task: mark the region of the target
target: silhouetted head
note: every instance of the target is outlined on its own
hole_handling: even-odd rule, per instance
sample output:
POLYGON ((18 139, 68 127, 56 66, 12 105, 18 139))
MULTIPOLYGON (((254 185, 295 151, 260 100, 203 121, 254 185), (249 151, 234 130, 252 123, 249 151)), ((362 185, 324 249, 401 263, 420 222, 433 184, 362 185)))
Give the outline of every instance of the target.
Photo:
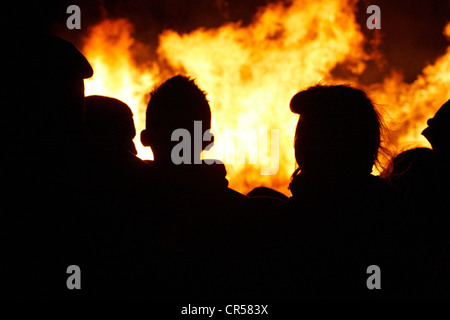
POLYGON ((291 111, 300 115, 295 134, 295 154, 298 165, 298 169, 294 175, 299 171, 317 174, 341 174, 350 175, 369 174, 377 158, 378 150, 380 146, 381 122, 380 117, 371 101, 362 90, 343 85, 334 85, 330 86, 316 85, 298 93, 291 99, 290 106, 291 111))
MULTIPOLYGON (((151 92, 146 114, 146 129, 141 132, 141 141, 144 146, 151 146, 155 160, 171 161, 171 150, 179 141, 171 141, 172 132, 177 129, 184 129, 188 130, 191 136, 191 143, 194 144, 194 121, 202 121, 202 138, 205 131, 211 129, 211 112, 208 100, 206 98, 206 93, 197 86, 194 80, 188 77, 178 75, 169 79, 151 92)), ((202 152, 210 142, 202 143, 202 152)), ((195 157, 200 157, 200 154, 190 153, 195 157)))
POLYGON ((84 109, 84 79, 92 76, 93 70, 84 56, 69 42, 54 36, 41 36, 27 42, 22 49, 27 58, 21 68, 26 70, 24 75, 18 71, 14 77, 20 78, 22 86, 18 88, 20 95, 17 100, 26 98, 25 110, 21 110, 21 123, 24 127, 23 133, 30 142, 38 144, 69 144, 85 136, 84 109))
POLYGON ((386 175, 385 178, 397 189, 405 190, 413 187, 429 188, 430 184, 436 173, 435 153, 430 148, 415 148, 404 151, 399 154, 392 160, 386 175))
POLYGON ((433 212, 432 208, 442 196, 440 177, 435 152, 428 148, 415 148, 400 153, 392 160, 383 176, 396 191, 401 195, 408 213, 423 215, 429 217, 435 216, 439 212, 433 212))
POLYGON ((433 118, 432 118, 427 121, 428 126, 422 133, 432 146, 433 150, 449 159, 450 159, 450 100, 442 105, 433 118))
POLYGON ((101 148, 128 151, 136 155, 137 153, 133 139, 136 134, 132 110, 123 102, 114 98, 103 96, 93 95, 85 98, 86 110, 86 122, 92 143, 95 148, 101 148))
MULTIPOLYGON (((8 102, 14 101, 12 107, 6 108, 7 115, 1 118, 8 120, 6 126, 2 126, 3 130, 8 130, 8 142, 7 147, 12 151, 5 154, 13 154, 14 164, 19 170, 12 170, 15 175, 21 175, 28 181, 34 180, 37 188, 47 188, 59 192, 55 186, 59 186, 63 190, 62 184, 70 188, 81 185, 84 164, 82 160, 87 140, 85 120, 84 87, 84 79, 92 76, 93 70, 84 56, 69 42, 55 36, 43 35, 35 35, 31 37, 27 34, 16 41, 16 45, 10 46, 10 51, 17 60, 7 61, 15 71, 7 78, 11 89, 7 90, 8 102), (34 157, 34 164, 29 164, 29 156, 34 157)), ((15 177, 20 182, 24 179, 15 177)))

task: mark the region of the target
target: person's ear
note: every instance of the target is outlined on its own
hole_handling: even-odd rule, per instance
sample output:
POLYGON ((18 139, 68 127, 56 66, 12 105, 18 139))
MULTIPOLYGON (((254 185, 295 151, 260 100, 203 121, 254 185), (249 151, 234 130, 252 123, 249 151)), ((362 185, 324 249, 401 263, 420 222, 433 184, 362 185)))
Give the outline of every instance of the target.
POLYGON ((142 145, 146 147, 150 147, 151 145, 151 141, 150 134, 148 130, 145 129, 141 131, 140 138, 142 145))

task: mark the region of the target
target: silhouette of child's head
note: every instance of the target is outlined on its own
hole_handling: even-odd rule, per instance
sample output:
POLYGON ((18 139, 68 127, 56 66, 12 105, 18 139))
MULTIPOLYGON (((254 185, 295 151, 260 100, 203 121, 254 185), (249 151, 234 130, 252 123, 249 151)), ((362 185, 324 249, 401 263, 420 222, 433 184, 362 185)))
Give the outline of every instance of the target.
POLYGON ((373 165, 376 160, 380 144, 381 126, 382 126, 380 117, 371 101, 363 91, 344 85, 316 85, 298 93, 291 99, 290 106, 291 111, 300 115, 295 134, 295 156, 299 167, 294 175, 299 171, 326 174, 336 174, 340 173, 351 174, 370 173, 373 165))
POLYGON ((439 110, 436 113, 434 117, 427 121, 428 126, 422 133, 430 143, 432 146, 433 150, 441 154, 445 154, 450 157, 450 99, 447 102, 443 104, 439 110))
POLYGON ((117 99, 104 96, 93 95, 86 97, 85 101, 86 105, 86 120, 92 143, 94 147, 106 149, 112 149, 132 152, 135 156, 137 153, 133 140, 136 134, 135 127, 133 120, 133 114, 128 105, 117 99))
MULTIPOLYGON (((169 161, 172 148, 179 142, 171 142, 171 136, 174 130, 179 129, 185 129, 189 131, 193 139, 194 135, 194 121, 202 121, 202 136, 205 131, 211 128, 211 112, 208 100, 206 98, 206 93, 199 88, 193 79, 181 75, 177 75, 169 79, 151 92, 146 114, 146 129, 141 132, 141 141, 144 146, 150 146, 154 154, 155 160, 160 159, 164 161, 169 161)), ((203 142, 202 151, 206 148, 207 144, 203 142)))

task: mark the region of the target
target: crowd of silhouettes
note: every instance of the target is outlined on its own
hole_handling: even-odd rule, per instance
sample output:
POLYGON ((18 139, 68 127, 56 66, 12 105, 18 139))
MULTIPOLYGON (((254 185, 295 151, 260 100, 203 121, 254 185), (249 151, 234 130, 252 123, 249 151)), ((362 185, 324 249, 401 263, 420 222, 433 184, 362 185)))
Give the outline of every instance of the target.
POLYGON ((2 275, 1 296, 7 298, 141 298, 150 299, 219 298, 450 298, 449 195, 450 191, 450 99, 441 107, 423 132, 433 148, 408 149, 395 157, 379 177, 372 174, 373 165, 380 165, 379 157, 385 129, 383 121, 374 104, 364 91, 345 85, 315 85, 294 95, 289 103, 291 111, 299 115, 294 144, 297 167, 289 183, 290 197, 261 185, 246 195, 229 188, 225 164, 215 159, 201 159, 202 151, 209 149, 214 141, 213 135, 199 147, 192 142, 188 155, 192 164, 174 164, 173 151, 178 142, 171 134, 180 128, 195 136, 195 120, 202 123, 202 138, 211 128, 211 109, 205 93, 189 76, 176 75, 152 89, 146 112, 146 128, 140 134, 141 143, 153 151, 154 161, 138 159, 134 141, 136 131, 130 106, 112 97, 84 95, 84 80, 94 73, 87 59, 71 44, 55 36, 40 36, 18 45, 17 53, 33 52, 18 72, 29 82, 14 82, 9 93, 18 100, 5 108, 4 139, 4 187, 1 227, 2 275), (81 268, 81 290, 69 290, 66 284, 70 264, 81 268), (373 264, 381 269, 381 289, 368 289, 368 269, 373 264))

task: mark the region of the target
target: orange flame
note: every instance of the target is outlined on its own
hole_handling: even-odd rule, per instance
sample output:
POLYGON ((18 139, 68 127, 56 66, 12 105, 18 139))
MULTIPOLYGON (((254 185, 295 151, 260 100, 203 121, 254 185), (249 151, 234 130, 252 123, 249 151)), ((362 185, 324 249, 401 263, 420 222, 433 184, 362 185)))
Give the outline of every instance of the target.
MULTIPOLYGON (((296 92, 320 81, 330 83, 347 82, 366 90, 375 102, 383 106, 382 112, 392 118, 391 126, 394 130, 393 141, 399 147, 415 144, 428 145, 420 133, 426 126, 426 120, 449 98, 450 78, 450 49, 432 65, 427 66, 413 84, 404 84, 400 74, 394 73, 382 82, 368 87, 349 81, 340 81, 329 74, 337 64, 343 64, 355 74, 363 73, 366 62, 370 58, 363 48, 365 41, 353 10, 354 2, 341 0, 309 2, 305 0, 297 0, 287 7, 279 3, 269 5, 258 12, 249 26, 243 26, 239 23, 228 23, 216 29, 199 29, 183 36, 172 30, 165 30, 159 37, 158 60, 169 66, 169 70, 156 61, 144 68, 137 66, 132 58, 133 46, 136 42, 132 37, 133 27, 126 19, 106 20, 93 27, 82 50, 94 68, 94 77, 86 81, 86 95, 99 94, 108 95, 123 100, 134 110, 137 133, 144 129, 146 104, 149 92, 153 86, 165 80, 160 74, 184 73, 195 78, 202 89, 207 91, 212 110, 212 131, 215 135, 215 146, 204 154, 204 158, 217 158, 225 162, 231 187, 245 194, 255 187, 265 185, 288 195, 287 185, 295 166, 293 136, 298 117, 289 111, 289 100, 296 92), (261 175, 261 168, 273 166, 270 149, 266 146, 274 136, 270 129, 279 129, 279 169, 275 175, 261 175), (243 154, 247 154, 245 164, 235 161, 243 154), (257 161, 251 161, 256 153, 257 161)), ((138 136, 135 142, 141 158, 152 159, 151 151, 140 144, 138 136)), ((445 29, 445 34, 450 37, 450 22, 445 29)))

